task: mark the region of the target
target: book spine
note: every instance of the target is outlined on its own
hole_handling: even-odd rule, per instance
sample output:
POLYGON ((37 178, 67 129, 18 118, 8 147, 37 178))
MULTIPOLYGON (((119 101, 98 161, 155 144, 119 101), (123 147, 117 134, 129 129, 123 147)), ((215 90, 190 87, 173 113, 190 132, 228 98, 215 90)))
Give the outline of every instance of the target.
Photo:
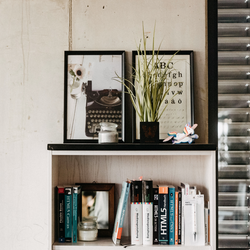
POLYGON ((73 233, 72 242, 75 243, 77 242, 77 233, 78 217, 78 206, 79 192, 80 188, 78 186, 74 186, 73 189, 73 204, 72 206, 73 208, 72 221, 73 219, 72 224, 72 229, 73 233))
POLYGON ((142 198, 143 202, 143 245, 152 245, 153 243, 153 181, 151 180, 145 180, 142 182, 143 190, 142 188, 143 192, 142 198))
POLYGON ((61 242, 65 242, 65 225, 64 202, 64 187, 59 186, 57 187, 56 188, 56 213, 57 225, 58 241, 61 242))
POLYGON ((153 244, 157 244, 159 243, 158 238, 158 218, 159 214, 158 205, 158 195, 159 197, 158 186, 157 188, 153 188, 154 201, 153 202, 153 244))
POLYGON ((82 193, 81 186, 78 186, 78 196, 77 203, 78 201, 77 210, 77 222, 78 224, 81 220, 82 222, 82 193))
POLYGON ((183 187, 181 190, 182 201, 182 205, 181 220, 181 245, 185 245, 185 223, 184 208, 184 202, 185 190, 183 187))
POLYGON ((205 235, 204 214, 204 195, 202 194, 201 194, 193 196, 191 195, 185 195, 184 198, 184 203, 185 225, 185 245, 194 246, 194 245, 199 246, 205 246, 205 235))
POLYGON ((174 245, 175 243, 175 188, 173 187, 169 187, 169 221, 169 245, 174 245))
POLYGON ((113 232, 112 239, 115 245, 119 245, 120 244, 120 240, 117 239, 118 232, 119 226, 119 221, 121 214, 122 204, 125 194, 125 182, 123 182, 122 187, 122 189, 119 200, 116 214, 114 227, 113 232))
POLYGON ((178 244, 181 244, 182 240, 181 235, 182 237, 182 191, 178 191, 178 244))
MULTIPOLYGON (((125 200, 125 196, 126 196, 128 200, 128 196, 130 183, 126 182, 123 182, 122 184, 122 188, 118 204, 115 220, 114 228, 113 230, 112 239, 115 245, 120 245, 121 234, 122 234, 119 223, 120 223, 121 219, 122 211, 125 207, 126 210, 126 206, 123 205, 125 200), (126 195, 127 192, 127 196, 126 195)), ((124 221, 124 216, 123 219, 124 221)))
POLYGON ((167 245, 168 243, 169 238, 168 231, 168 198, 169 200, 168 191, 168 186, 163 186, 165 187, 159 187, 159 213, 158 230, 158 234, 159 244, 163 245, 167 245))
POLYGON ((141 245, 143 244, 142 223, 142 212, 143 214, 142 207, 142 202, 131 202, 131 244, 134 245, 141 245))
POLYGON ((143 222, 142 213, 143 215, 142 206, 142 181, 132 181, 131 186, 131 244, 134 245, 142 245, 143 243, 143 222))
POLYGON ((72 242, 72 188, 70 187, 66 187, 64 188, 65 194, 65 242, 72 242))
POLYGON ((208 244, 210 244, 210 210, 208 207, 208 244))
POLYGON ((208 208, 204 208, 204 212, 205 224, 205 243, 207 246, 208 242, 208 208))
POLYGON ((210 244, 210 203, 208 200, 208 244, 210 244))
POLYGON ((190 193, 190 185, 187 183, 181 183, 181 187, 185 188, 184 189, 184 195, 189 195, 190 193))
POLYGON ((117 239, 121 240, 121 238, 123 226, 126 210, 128 197, 129 196, 130 184, 131 183, 126 183, 126 185, 124 199, 122 203, 121 215, 120 217, 119 224, 118 228, 117 239))
POLYGON ((178 245, 178 191, 176 191, 175 194, 175 245, 178 245))

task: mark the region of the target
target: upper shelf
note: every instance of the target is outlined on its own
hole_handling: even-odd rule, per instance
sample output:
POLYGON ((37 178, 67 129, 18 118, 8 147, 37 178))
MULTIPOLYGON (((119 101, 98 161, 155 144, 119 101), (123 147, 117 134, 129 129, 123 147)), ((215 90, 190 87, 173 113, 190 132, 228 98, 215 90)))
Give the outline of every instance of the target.
POLYGON ((197 143, 187 144, 178 144, 174 145, 169 143, 159 143, 155 144, 153 143, 149 144, 139 143, 121 143, 109 144, 87 143, 78 143, 74 144, 70 143, 65 143, 63 144, 48 144, 47 149, 53 151, 212 151, 217 149, 217 148, 216 144, 201 144, 197 143))

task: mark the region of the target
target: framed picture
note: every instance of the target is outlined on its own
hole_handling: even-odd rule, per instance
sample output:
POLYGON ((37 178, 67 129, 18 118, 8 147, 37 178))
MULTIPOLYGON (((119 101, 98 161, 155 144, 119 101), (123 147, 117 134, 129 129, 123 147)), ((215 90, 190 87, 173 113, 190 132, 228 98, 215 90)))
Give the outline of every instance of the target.
POLYGON ((114 196, 115 184, 109 183, 108 184, 104 183, 76 183, 76 185, 80 185, 82 194, 81 199, 82 200, 81 205, 81 217, 97 216, 98 226, 98 236, 112 236, 114 223, 115 214, 114 205, 114 196))
MULTIPOLYGON (((186 124, 189 122, 193 124, 194 120, 194 111, 193 88, 193 51, 159 51, 160 65, 157 65, 157 67, 161 67, 163 71, 167 66, 173 69, 169 75, 165 84, 165 88, 170 86, 170 90, 167 95, 164 102, 161 106, 160 111, 164 109, 167 104, 167 107, 164 111, 159 121, 159 137, 160 141, 161 141, 168 137, 168 133, 174 131, 178 132, 182 132, 186 124), (174 56, 171 60, 171 58, 174 54, 174 56)), ((134 110, 133 113, 134 120, 133 127, 133 141, 140 141, 140 122, 139 118, 134 110)), ((134 76, 136 73, 138 59, 138 55, 137 51, 133 51, 132 56, 133 60, 133 64, 134 76)), ((152 55, 152 51, 146 51, 147 55, 152 55)), ((154 52, 157 54, 157 51, 154 52)))
POLYGON ((64 142, 76 143, 79 142, 97 142, 101 122, 110 122, 118 124, 119 140, 125 141, 125 100, 124 96, 123 85, 115 79, 117 76, 124 78, 124 69, 125 51, 65 51, 64 84, 64 142))

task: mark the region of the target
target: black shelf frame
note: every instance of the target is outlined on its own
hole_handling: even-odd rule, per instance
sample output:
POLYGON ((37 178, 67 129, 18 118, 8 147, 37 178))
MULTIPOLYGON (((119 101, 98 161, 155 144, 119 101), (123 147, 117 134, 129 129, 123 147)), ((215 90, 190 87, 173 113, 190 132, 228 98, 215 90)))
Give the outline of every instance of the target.
POLYGON ((143 143, 121 143, 109 144, 87 143, 80 143, 74 144, 69 143, 65 144, 49 144, 47 145, 47 149, 53 151, 216 151, 217 149, 217 145, 215 144, 202 144, 198 143, 188 144, 178 144, 162 143, 158 143, 154 144, 154 143, 149 144, 143 143))

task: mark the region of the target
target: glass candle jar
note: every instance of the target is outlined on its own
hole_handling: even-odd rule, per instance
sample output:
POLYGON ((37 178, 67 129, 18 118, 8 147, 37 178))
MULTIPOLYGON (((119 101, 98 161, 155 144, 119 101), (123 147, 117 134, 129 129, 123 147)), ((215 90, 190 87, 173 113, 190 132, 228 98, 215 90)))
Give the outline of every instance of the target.
POLYGON ((101 129, 100 127, 99 138, 99 143, 117 143, 118 141, 118 134, 117 129, 118 125, 114 123, 102 122, 101 124, 100 122, 101 129))
POLYGON ((81 222, 78 223, 78 239, 81 241, 93 241, 97 240, 98 230, 97 217, 84 217, 81 222))

